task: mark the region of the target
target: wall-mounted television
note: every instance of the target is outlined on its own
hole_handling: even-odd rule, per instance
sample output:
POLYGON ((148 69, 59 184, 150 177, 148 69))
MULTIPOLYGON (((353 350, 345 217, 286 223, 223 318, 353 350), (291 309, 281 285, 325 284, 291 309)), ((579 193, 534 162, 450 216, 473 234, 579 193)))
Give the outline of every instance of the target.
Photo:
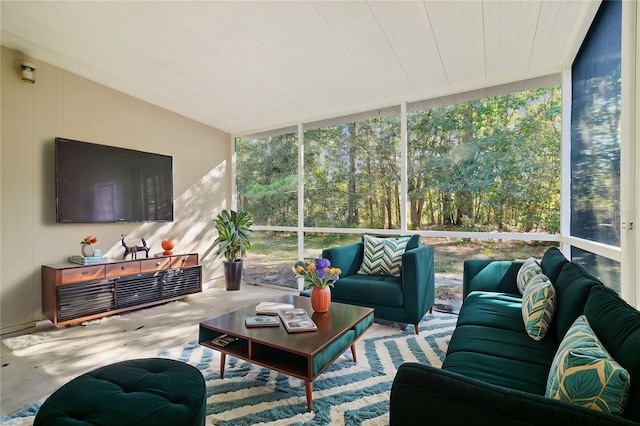
POLYGON ((173 162, 170 156, 55 137, 56 222, 60 223, 102 223, 125 222, 173 222, 173 162))

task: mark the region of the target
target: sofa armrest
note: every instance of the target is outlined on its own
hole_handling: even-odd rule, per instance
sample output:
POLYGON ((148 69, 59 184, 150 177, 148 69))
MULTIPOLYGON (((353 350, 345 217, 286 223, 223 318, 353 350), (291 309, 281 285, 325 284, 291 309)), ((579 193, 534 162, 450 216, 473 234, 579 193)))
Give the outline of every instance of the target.
POLYGON ((471 291, 491 291, 520 295, 516 283, 517 274, 524 261, 506 261, 483 259, 469 259, 464 261, 463 266, 463 300, 471 291))
POLYGON ((405 363, 400 366, 393 382, 390 397, 390 426, 414 425, 424 423, 454 425, 489 424, 493 426, 532 425, 547 425, 556 424, 566 426, 634 425, 638 424, 617 416, 606 414, 560 401, 547 398, 490 384, 449 371, 418 363, 405 363))
POLYGON ((407 318, 407 322, 413 324, 418 324, 428 309, 432 307, 435 300, 435 281, 434 250, 432 246, 424 245, 417 248, 406 251, 402 256, 402 270, 401 274, 403 297, 407 318))
POLYGON ((341 269, 342 273, 339 277, 343 278, 348 276, 355 275, 360 268, 363 260, 364 245, 361 241, 357 243, 355 243, 329 248, 323 249, 322 256, 330 261, 332 267, 336 267, 341 269))

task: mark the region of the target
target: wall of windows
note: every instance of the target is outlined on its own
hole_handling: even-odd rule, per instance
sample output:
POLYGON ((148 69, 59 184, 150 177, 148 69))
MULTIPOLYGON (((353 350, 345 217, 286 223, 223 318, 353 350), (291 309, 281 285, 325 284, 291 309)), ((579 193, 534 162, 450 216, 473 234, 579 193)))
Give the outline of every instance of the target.
MULTIPOLYGON (((531 248, 559 243, 565 255, 582 264, 632 304, 640 303, 635 277, 640 271, 635 253, 637 218, 634 165, 640 159, 635 152, 635 114, 638 97, 629 96, 637 70, 633 61, 628 61, 640 40, 635 31, 640 15, 635 3, 616 1, 604 2, 571 68, 564 70, 561 95, 559 74, 443 97, 408 103, 300 125, 263 135, 251 135, 237 138, 237 205, 257 216, 257 230, 286 232, 297 241, 297 258, 317 256, 324 247, 358 240, 363 233, 399 234, 417 232, 433 242, 435 237, 465 244, 471 241, 531 241, 531 248), (630 30, 622 32, 623 22, 630 30)), ((482 250, 473 256, 485 255, 482 250)))
MULTIPOLYGON (((290 129, 236 138, 236 168, 237 208, 253 213, 260 243, 250 254, 251 262, 260 265, 270 258, 271 267, 260 266, 268 284, 276 257, 281 265, 279 269, 286 273, 292 263, 290 242, 298 240, 297 258, 318 257, 323 248, 358 241, 363 233, 390 234, 420 233, 423 237, 448 239, 441 249, 460 248, 460 241, 469 245, 470 238, 539 241, 546 242, 539 247, 555 244, 559 240, 560 188, 560 91, 558 85, 536 87, 550 80, 545 78, 535 82, 529 81, 522 86, 525 90, 504 93, 505 87, 470 94, 458 103, 429 105, 419 103, 391 107, 299 125, 296 131, 290 129), (264 256, 259 247, 278 252, 280 256, 264 256)), ((437 267, 439 272, 461 273, 461 267, 453 268, 448 255, 437 267)), ((259 275, 250 271, 252 281, 259 275)))

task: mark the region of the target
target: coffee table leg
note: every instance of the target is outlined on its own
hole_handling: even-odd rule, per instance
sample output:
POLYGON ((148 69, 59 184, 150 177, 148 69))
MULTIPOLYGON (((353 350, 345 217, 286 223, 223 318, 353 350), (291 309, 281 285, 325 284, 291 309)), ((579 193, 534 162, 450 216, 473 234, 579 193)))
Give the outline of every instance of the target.
POLYGON ((356 349, 356 348, 355 344, 352 344, 351 347, 352 357, 354 362, 357 362, 356 349))
POLYGON ((312 412, 312 382, 310 381, 305 381, 306 396, 308 412, 312 412))
POLYGON ((224 378, 224 373, 226 358, 226 353, 221 353, 220 364, 220 377, 221 379, 224 378))

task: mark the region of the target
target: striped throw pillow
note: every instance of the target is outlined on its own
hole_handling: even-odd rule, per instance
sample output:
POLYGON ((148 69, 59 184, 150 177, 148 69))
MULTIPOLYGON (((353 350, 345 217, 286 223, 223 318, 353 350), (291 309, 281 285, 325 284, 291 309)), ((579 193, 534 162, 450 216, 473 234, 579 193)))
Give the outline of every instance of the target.
POLYGON ((364 237, 364 252, 362 265, 357 274, 370 275, 386 275, 396 277, 400 277, 401 267, 401 260, 410 237, 388 238, 379 238, 366 235, 364 237))

